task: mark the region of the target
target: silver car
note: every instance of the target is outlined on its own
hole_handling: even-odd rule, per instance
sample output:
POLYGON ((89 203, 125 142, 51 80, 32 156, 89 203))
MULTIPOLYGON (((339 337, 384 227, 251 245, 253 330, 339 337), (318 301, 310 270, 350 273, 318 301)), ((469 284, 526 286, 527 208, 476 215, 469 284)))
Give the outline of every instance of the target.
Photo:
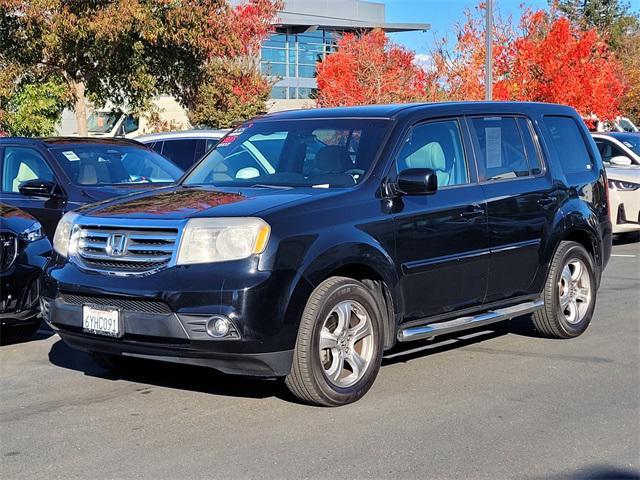
POLYGON ((604 162, 609 182, 609 194, 611 218, 614 233, 621 234, 627 233, 640 232, 640 133, 624 133, 612 132, 610 133, 594 133, 593 137, 604 162))

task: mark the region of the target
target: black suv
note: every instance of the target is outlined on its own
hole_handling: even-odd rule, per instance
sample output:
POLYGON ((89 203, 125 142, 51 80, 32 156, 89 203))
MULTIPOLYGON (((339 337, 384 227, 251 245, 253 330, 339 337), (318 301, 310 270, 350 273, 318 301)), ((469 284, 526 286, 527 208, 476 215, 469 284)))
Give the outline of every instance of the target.
POLYGON ((109 368, 121 368, 127 356, 209 366, 228 373, 285 378, 289 389, 305 402, 330 406, 353 402, 365 394, 378 374, 383 352, 398 342, 429 338, 530 313, 540 333, 564 339, 582 334, 592 319, 598 285, 611 251, 611 226, 608 214, 606 177, 596 146, 575 110, 557 105, 522 103, 453 103, 374 106, 285 112, 257 118, 232 131, 175 186, 86 207, 61 219, 54 240, 55 257, 45 272, 45 294, 50 324, 70 346, 90 352, 97 362, 109 368))

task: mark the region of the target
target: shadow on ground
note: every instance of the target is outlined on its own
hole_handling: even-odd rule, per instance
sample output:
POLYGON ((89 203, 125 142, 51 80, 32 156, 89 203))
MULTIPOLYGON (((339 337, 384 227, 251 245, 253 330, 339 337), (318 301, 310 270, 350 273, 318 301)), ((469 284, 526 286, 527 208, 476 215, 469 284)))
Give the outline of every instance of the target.
MULTIPOLYGON (((283 400, 297 402, 295 398, 291 395, 282 381, 277 379, 262 379, 227 375, 208 368, 151 361, 139 359, 130 359, 126 369, 120 372, 111 372, 95 364, 88 354, 70 348, 60 339, 52 347, 49 353, 50 362, 59 367, 82 372, 86 375, 115 381, 122 380, 163 387, 218 395, 251 398, 262 398, 275 397, 283 400)), ((510 333, 531 335, 530 317, 523 318, 492 325, 490 329, 469 330, 456 335, 438 337, 437 341, 420 341, 399 345, 385 354, 382 366, 401 363, 481 342, 510 333)))
POLYGON ((579 469, 573 472, 560 474, 555 476, 545 477, 550 480, 640 480, 640 471, 626 468, 607 465, 595 465, 583 469, 579 469))
POLYGON ((120 372, 111 372, 95 364, 87 353, 69 348, 63 341, 59 340, 52 347, 49 353, 49 359, 51 363, 59 367, 79 371, 89 376, 116 381, 122 380, 168 388, 205 393, 216 395, 252 398, 262 398, 275 397, 291 400, 290 395, 281 381, 270 379, 258 379, 224 374, 209 368, 152 361, 132 358, 127 364, 127 368, 120 372))
POLYGON ((613 245, 624 245, 636 243, 640 242, 640 232, 630 232, 632 233, 620 234, 614 235, 612 241, 613 245))
POLYGON ((4 328, 0 334, 2 335, 2 339, 0 342, 3 346, 27 343, 47 339, 54 335, 54 333, 48 325, 43 322, 35 333, 30 333, 30 330, 20 332, 20 328, 13 327, 9 329, 4 328))

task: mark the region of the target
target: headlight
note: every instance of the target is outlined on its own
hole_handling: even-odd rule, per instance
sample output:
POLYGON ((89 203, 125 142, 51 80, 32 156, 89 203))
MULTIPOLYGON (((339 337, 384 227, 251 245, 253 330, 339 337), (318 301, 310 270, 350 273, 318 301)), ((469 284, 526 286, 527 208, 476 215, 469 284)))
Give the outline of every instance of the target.
POLYGON ((609 185, 610 189, 614 190, 623 191, 634 191, 640 188, 640 184, 633 183, 619 180, 615 180, 609 179, 609 185))
POLYGON ((183 231, 177 259, 177 264, 211 263, 242 259, 252 255, 262 253, 266 247, 270 233, 270 226, 260 218, 197 218, 188 221, 183 231))
POLYGON ((36 222, 23 231, 19 236, 23 240, 27 242, 32 242, 40 239, 44 237, 43 229, 39 222, 36 222))
POLYGON ((56 252, 63 257, 67 257, 75 252, 75 245, 78 243, 76 238, 72 243, 72 235, 76 221, 78 217, 78 214, 72 212, 68 212, 62 217, 57 226, 54 236, 53 243, 53 247, 56 252))

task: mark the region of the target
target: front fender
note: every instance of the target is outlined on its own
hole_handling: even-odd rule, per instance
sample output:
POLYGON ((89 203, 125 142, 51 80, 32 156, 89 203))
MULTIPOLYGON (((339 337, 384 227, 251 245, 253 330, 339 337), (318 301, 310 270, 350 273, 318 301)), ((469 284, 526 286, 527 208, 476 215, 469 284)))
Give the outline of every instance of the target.
POLYGON ((345 267, 353 267, 374 272, 386 285, 388 294, 391 298, 395 315, 391 320, 395 323, 403 304, 402 295, 399 286, 399 277, 393 259, 383 244, 364 231, 352 226, 342 228, 336 227, 323 234, 297 236, 281 241, 273 265, 274 269, 287 271, 289 280, 283 286, 283 296, 287 298, 286 311, 282 312, 288 324, 295 325, 296 333, 303 310, 310 295, 317 286, 334 272, 345 267))

